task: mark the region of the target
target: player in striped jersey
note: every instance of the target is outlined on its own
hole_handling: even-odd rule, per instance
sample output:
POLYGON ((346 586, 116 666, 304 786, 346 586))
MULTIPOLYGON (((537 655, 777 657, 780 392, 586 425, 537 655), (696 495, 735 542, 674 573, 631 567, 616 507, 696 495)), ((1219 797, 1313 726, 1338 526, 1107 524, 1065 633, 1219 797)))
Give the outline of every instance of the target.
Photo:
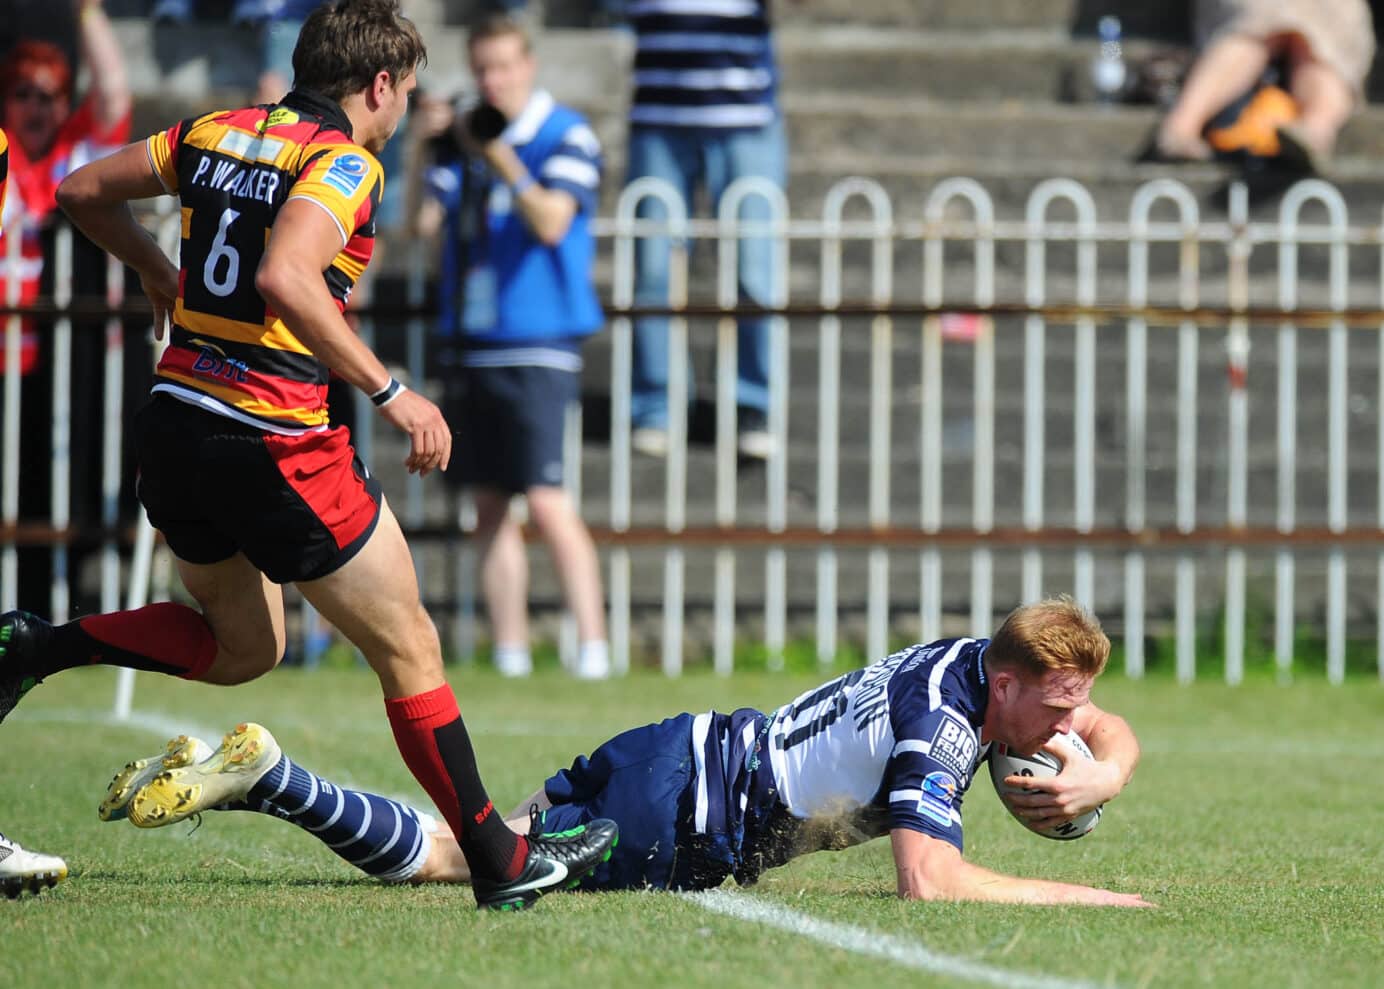
MULTIPOLYGON (((745 707, 730 713, 686 714, 620 734, 554 775, 509 818, 521 826, 531 805, 545 817, 542 827, 562 830, 603 816, 619 823, 621 840, 613 855, 582 884, 589 889, 703 889, 718 886, 730 875, 743 884, 799 855, 890 835, 901 897, 1147 907, 1140 895, 998 874, 963 860, 961 800, 993 742, 1025 754, 1046 746, 1065 760, 1071 753, 1052 737, 1073 729, 1087 742, 1096 760, 1072 759, 1054 779, 1021 781, 1036 792, 1018 799, 1029 819, 1051 826, 1074 818, 1115 797, 1128 783, 1139 757, 1139 746, 1127 722, 1089 702, 1090 688, 1108 659, 1110 643, 1092 614, 1062 597, 1015 609, 992 639, 958 638, 914 646, 823 685, 768 713, 745 707)), ((413 881, 465 881, 469 873, 457 844, 435 835, 413 881)), ((236 791, 234 809, 245 809, 242 793, 236 791)))
MULTIPOLYGON (((58 202, 88 237, 137 271, 153 306, 156 331, 171 319, 171 341, 158 366, 153 396, 134 422, 141 502, 176 556, 179 576, 201 610, 170 602, 53 625, 22 611, 0 615, 0 719, 40 680, 68 669, 101 663, 226 685, 253 680, 279 664, 285 641, 282 583, 294 583, 325 617, 359 647, 379 677, 391 726, 403 759, 447 819, 477 870, 479 905, 514 909, 593 867, 614 835, 597 828, 564 836, 515 836, 493 811, 443 666, 436 630, 422 606, 409 550, 376 480, 355 455, 347 429, 330 426, 325 400, 330 371, 368 394, 385 419, 411 439, 407 469, 424 474, 448 464, 452 433, 436 405, 398 382, 342 317, 348 295, 370 259, 384 175, 376 158, 398 126, 427 49, 396 0, 329 0, 307 17, 294 52, 294 89, 279 103, 199 115, 72 173, 58 190, 58 202), (182 225, 181 268, 175 267, 130 212, 128 202, 167 193, 180 197, 182 225)), ((258 750, 258 740, 248 739, 236 755, 258 750)))

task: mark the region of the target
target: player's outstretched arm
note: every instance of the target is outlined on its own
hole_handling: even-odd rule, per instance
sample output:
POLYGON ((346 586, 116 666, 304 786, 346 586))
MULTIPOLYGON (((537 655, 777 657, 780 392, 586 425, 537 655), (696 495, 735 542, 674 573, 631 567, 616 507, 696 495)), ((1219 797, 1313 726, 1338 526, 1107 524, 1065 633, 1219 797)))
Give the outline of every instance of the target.
POLYGON ((128 205, 131 200, 150 198, 165 194, 165 189, 150 160, 143 141, 128 145, 114 154, 81 167, 65 178, 56 191, 57 202, 70 219, 88 238, 137 272, 154 309, 154 329, 160 340, 178 292, 178 271, 152 237, 135 219, 128 205))
POLYGON ((1013 795, 1010 802, 1036 824, 1052 827, 1070 821, 1104 804, 1119 794, 1131 780, 1140 757, 1140 748, 1136 737, 1126 720, 1087 703, 1075 712, 1073 728, 1087 743, 1095 760, 1080 757, 1063 739, 1053 738, 1043 748, 1061 760, 1064 769, 1056 776, 1044 779, 1012 776, 1005 779, 1007 785, 1029 789, 1031 793, 1013 795))
POLYGON ((902 899, 961 900, 1050 905, 1058 904, 1130 907, 1155 907, 1137 894, 1128 894, 1074 884, 1007 876, 967 863, 957 848, 949 843, 909 829, 896 828, 891 831, 891 844, 896 865, 898 894, 902 899))
MULTIPOLYGON (((353 333, 328 290, 323 274, 342 247, 342 234, 331 214, 306 198, 290 199, 278 212, 256 277, 256 289, 304 345, 326 365, 351 384, 372 396, 389 386, 392 377, 376 355, 353 333)), ((405 464, 411 472, 427 473, 435 468, 445 469, 449 463, 452 435, 439 408, 426 398, 405 388, 380 409, 381 416, 410 437, 411 449, 405 464)))

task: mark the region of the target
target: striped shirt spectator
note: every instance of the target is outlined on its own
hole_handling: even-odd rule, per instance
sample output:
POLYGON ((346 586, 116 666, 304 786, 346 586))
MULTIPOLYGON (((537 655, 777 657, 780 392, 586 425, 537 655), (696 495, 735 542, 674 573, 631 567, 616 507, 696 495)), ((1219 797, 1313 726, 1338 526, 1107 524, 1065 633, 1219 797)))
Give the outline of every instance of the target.
POLYGON ((635 124, 727 128, 764 127, 775 120, 777 79, 766 0, 636 0, 627 11, 637 37, 631 122, 635 124))
MULTIPOLYGON (((626 12, 636 34, 627 180, 651 177, 666 181, 689 207, 700 184, 714 206, 737 178, 758 177, 782 189, 786 179, 786 140, 777 102, 777 76, 770 33, 768 0, 634 0, 626 12)), ((633 449, 655 457, 667 451, 668 320, 651 316, 635 321, 631 404, 633 449)), ((738 322, 737 403, 738 448, 742 456, 766 460, 775 447, 766 425, 769 400, 769 323, 762 317, 747 317, 738 322)), ((635 265, 635 303, 658 308, 669 303, 668 239, 648 236, 637 243, 635 265)), ((737 256, 739 285, 747 300, 767 307, 775 297, 772 243, 766 236, 741 239, 737 256)), ((738 217, 747 221, 769 220, 769 204, 762 195, 746 198, 738 217)), ((664 218, 663 204, 645 198, 639 216, 654 220, 664 218)))

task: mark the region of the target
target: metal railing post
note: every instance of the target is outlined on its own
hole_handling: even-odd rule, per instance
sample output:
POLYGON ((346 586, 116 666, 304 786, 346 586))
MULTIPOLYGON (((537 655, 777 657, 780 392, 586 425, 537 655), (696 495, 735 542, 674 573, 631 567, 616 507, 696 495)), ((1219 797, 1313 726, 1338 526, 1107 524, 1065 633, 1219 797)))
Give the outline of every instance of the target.
MULTIPOLYGON (((1187 311, 1197 307, 1199 267, 1199 211, 1195 196, 1180 182, 1161 178, 1142 185, 1135 193, 1130 206, 1129 275, 1129 305, 1142 308, 1149 303, 1149 217, 1155 202, 1168 198, 1179 209, 1179 235, 1178 304, 1187 311)), ((1126 527, 1132 532, 1142 531, 1147 523, 1146 475, 1148 407, 1147 321, 1140 316, 1128 320, 1127 425, 1126 527)), ((1190 318, 1179 325, 1177 387, 1176 525, 1181 532, 1189 532, 1195 525, 1197 367, 1198 327, 1190 318)), ((1125 555, 1125 630, 1126 674, 1133 679, 1144 675, 1145 583, 1145 553, 1136 550, 1125 555)), ((1195 559, 1185 551, 1178 556, 1174 605, 1177 653, 1190 659, 1195 647, 1195 559)))

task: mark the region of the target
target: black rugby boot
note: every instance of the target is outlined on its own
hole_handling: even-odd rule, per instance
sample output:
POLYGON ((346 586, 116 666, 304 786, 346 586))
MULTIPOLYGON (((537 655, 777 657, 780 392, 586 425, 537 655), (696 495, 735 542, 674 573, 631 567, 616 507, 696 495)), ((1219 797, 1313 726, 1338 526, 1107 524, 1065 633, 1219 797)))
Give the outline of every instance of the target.
POLYGON ((52 647, 53 629, 49 623, 27 612, 16 610, 0 615, 0 721, 4 720, 24 695, 43 679, 36 671, 39 659, 52 647))
POLYGON ((479 909, 522 910, 546 893, 574 887, 601 863, 609 859, 618 841, 618 828, 615 822, 607 819, 597 819, 563 832, 540 833, 542 818, 535 804, 530 810, 530 831, 527 837, 529 847, 523 870, 512 880, 500 882, 473 876, 472 885, 479 909))

